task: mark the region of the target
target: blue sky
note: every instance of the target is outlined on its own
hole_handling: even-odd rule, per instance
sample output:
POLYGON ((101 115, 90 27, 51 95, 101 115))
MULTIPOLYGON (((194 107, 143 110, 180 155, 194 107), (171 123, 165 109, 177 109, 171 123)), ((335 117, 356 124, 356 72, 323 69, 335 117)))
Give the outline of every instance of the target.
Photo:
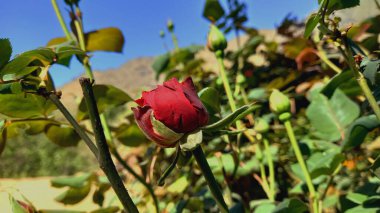
MULTIPOLYGON (((111 26, 120 28, 125 36, 125 45, 122 54, 95 52, 91 62, 94 70, 104 70, 117 67, 134 58, 146 56, 154 56, 165 52, 159 33, 160 30, 165 29, 166 23, 169 18, 175 22, 175 30, 181 47, 193 44, 205 44, 209 23, 201 16, 205 0, 90 0, 82 0, 80 4, 83 13, 85 32, 111 26)), ((49 0, 11 0, 3 2, 0 11, 0 38, 10 38, 15 54, 46 45, 51 38, 64 36, 49 0)), ((261 29, 270 29, 278 25, 289 12, 302 19, 317 8, 317 1, 303 0, 248 0, 248 7, 249 25, 261 29)), ((59 65, 54 65, 51 71, 57 86, 61 86, 79 76, 84 70, 74 59, 72 65, 69 69, 59 65)), ((63 0, 57 0, 66 21, 70 21, 63 0)), ((171 45, 168 35, 166 44, 171 45)))

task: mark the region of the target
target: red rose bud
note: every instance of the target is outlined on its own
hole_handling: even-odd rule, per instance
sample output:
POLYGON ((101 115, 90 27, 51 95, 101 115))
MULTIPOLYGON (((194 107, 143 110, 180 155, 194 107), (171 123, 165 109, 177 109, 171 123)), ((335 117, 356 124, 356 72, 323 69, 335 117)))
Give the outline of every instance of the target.
POLYGON ((160 146, 165 147, 174 147, 176 143, 185 133, 189 133, 207 124, 208 120, 208 114, 197 94, 195 87, 191 78, 187 78, 184 82, 180 83, 174 78, 157 87, 157 88, 147 92, 143 92, 141 98, 134 101, 140 106, 132 109, 134 113, 137 123, 140 128, 149 139, 155 142, 160 146))

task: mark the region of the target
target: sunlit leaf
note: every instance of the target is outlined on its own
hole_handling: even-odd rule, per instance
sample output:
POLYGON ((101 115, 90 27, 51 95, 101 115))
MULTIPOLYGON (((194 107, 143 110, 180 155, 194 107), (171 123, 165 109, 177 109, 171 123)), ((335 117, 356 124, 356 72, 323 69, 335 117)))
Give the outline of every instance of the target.
POLYGON ((53 103, 42 97, 37 95, 31 94, 2 94, 0 97, 0 114, 6 115, 11 117, 20 118, 29 118, 33 117, 46 116, 54 110, 56 109, 53 103))
POLYGON ((317 94, 312 100, 306 111, 306 114, 312 125, 315 130, 313 133, 316 136, 322 139, 333 141, 339 140, 344 138, 345 134, 345 128, 349 125, 359 116, 360 110, 357 104, 348 98, 341 90, 337 89, 333 95, 330 99, 321 94, 317 94))
POLYGON ((50 140, 51 141, 56 144, 63 147, 76 146, 79 142, 81 139, 80 137, 72 127, 68 127, 53 125, 51 125, 47 127, 46 131, 46 135, 50 140))
POLYGON ((127 146, 134 147, 136 147, 147 141, 146 137, 135 123, 125 126, 123 126, 117 131, 116 138, 123 144, 127 146))
POLYGON ((9 39, 1 38, 3 39, 0 39, 0 71, 4 66, 10 60, 12 52, 12 47, 10 42, 9 39))
POLYGON ((102 51, 117 52, 121 53, 124 45, 124 37, 120 29, 111 27, 107 28, 105 28, 90 32, 89 32, 85 34, 86 50, 91 52, 96 51, 102 51))
POLYGON ((304 34, 304 37, 307 38, 311 35, 313 30, 314 30, 321 18, 319 14, 315 13, 314 13, 312 14, 308 17, 308 18, 306 22, 304 34))
POLYGON ((207 87, 198 92, 198 95, 200 99, 210 114, 219 113, 220 111, 220 100, 219 95, 217 90, 211 87, 207 87))
POLYGON ((53 187, 55 187, 59 188, 68 186, 69 187, 77 188, 81 188, 85 186, 89 180, 95 176, 91 173, 87 173, 79 176, 72 176, 58 177, 51 180, 51 183, 53 187))

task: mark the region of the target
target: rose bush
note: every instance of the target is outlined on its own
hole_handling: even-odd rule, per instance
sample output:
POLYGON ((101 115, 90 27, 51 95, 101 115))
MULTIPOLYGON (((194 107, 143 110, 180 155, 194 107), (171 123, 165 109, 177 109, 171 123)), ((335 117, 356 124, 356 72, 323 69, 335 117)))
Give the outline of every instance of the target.
POLYGON ((147 137, 162 147, 173 147, 176 143, 184 134, 189 133, 207 124, 208 120, 208 114, 206 109, 203 105, 198 96, 192 80, 189 76, 186 80, 180 83, 174 78, 163 83, 163 85, 160 85, 155 89, 143 92, 141 98, 134 101, 140 106, 132 108, 138 125, 147 137))

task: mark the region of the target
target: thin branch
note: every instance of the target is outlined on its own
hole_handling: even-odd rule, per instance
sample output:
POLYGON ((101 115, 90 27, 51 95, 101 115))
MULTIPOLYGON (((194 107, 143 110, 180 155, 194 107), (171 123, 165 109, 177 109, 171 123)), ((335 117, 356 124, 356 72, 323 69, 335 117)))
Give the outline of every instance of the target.
POLYGON ((75 119, 70 113, 67 109, 62 103, 56 93, 50 93, 48 96, 48 97, 57 107, 68 121, 73 127, 77 133, 84 141, 96 158, 97 159, 99 160, 98 151, 97 147, 96 147, 92 141, 88 136, 83 130, 81 126, 79 125, 75 119))
POLYGON ((98 109, 93 91, 91 79, 87 78, 80 78, 80 82, 87 107, 93 128, 98 149, 99 149, 99 165, 106 175, 118 197, 127 212, 134 213, 139 211, 133 202, 119 175, 113 162, 111 156, 104 133, 99 114, 98 109))

